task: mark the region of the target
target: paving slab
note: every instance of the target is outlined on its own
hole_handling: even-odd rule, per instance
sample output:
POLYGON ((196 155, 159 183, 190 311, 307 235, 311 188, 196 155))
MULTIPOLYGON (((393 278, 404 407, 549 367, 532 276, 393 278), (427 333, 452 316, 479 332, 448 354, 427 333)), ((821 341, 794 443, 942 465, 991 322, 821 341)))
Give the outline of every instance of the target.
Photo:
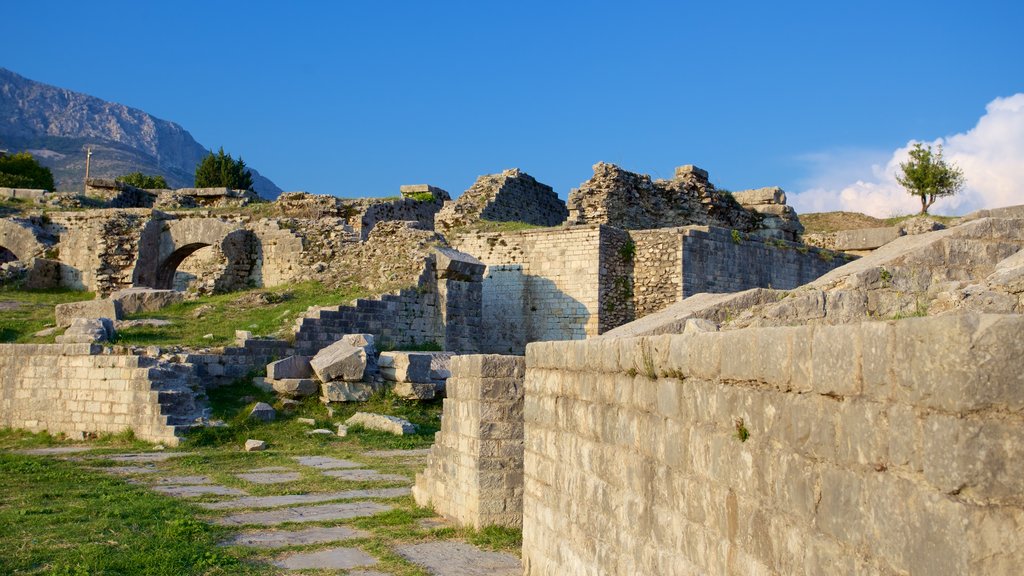
POLYGON ((430 454, 430 448, 425 448, 423 449, 407 449, 377 450, 364 452, 363 454, 367 456, 388 458, 397 457, 403 458, 426 457, 430 454))
POLYGON ((301 478, 301 474, 297 472, 249 472, 251 473, 235 474, 237 478, 256 484, 274 484, 290 482, 297 480, 301 478))
POLYGON ((95 467, 89 468, 92 470, 118 475, 151 474, 158 472, 158 470, 155 466, 149 465, 145 465, 141 466, 126 466, 104 467, 95 467))
POLYGON ((314 527, 296 531, 272 530, 248 532, 239 534, 228 540, 220 543, 224 546, 241 546, 267 548, 316 544, 340 541, 356 538, 364 538, 370 536, 367 532, 342 526, 334 527, 314 527))
POLYGON ((328 470, 323 472, 325 475, 349 481, 382 481, 405 482, 411 482, 410 478, 401 475, 380 473, 375 470, 367 469, 347 469, 345 470, 328 470))
POLYGON ((368 498, 393 498, 408 495, 411 491, 409 487, 360 490, 354 490, 337 492, 272 496, 252 496, 216 502, 199 503, 198 506, 212 510, 242 509, 253 508, 268 508, 325 502, 340 500, 368 498))
POLYGON ((136 453, 116 454, 96 455, 95 458, 115 461, 120 462, 159 462, 168 460, 177 457, 183 456, 187 453, 179 452, 153 452, 151 453, 136 453))
POLYGON ((200 475, 184 476, 165 476, 157 477, 150 479, 154 483, 164 485, 193 485, 212 484, 213 482, 209 477, 200 475))
POLYGON ((294 458, 302 465, 324 470, 335 469, 358 468, 363 465, 349 460, 320 456, 300 456, 294 458))
POLYGON ((274 562, 276 566, 290 570, 319 569, 347 569, 365 566, 373 566, 379 561, 372 556, 356 548, 333 548, 316 552, 300 553, 284 557, 274 562))
POLYGON ((370 516, 389 510, 393 507, 383 504, 363 501, 359 502, 317 505, 313 506, 284 508, 262 512, 242 513, 217 518, 212 522, 222 525, 244 525, 251 524, 274 525, 289 522, 312 522, 347 519, 370 516))
POLYGON ((182 486, 153 486, 152 490, 165 495, 183 498, 189 498, 209 495, 226 496, 244 496, 248 493, 240 489, 217 485, 186 485, 182 486))
POLYGON ((13 452, 17 454, 42 456, 51 455, 58 455, 85 452, 86 451, 92 450, 92 447, 84 446, 67 446, 65 447, 52 447, 20 450, 13 452))
POLYGON ((399 546, 395 549, 399 554, 411 562, 424 567, 434 576, 519 576, 524 572, 520 559, 509 554, 481 550, 469 544, 458 542, 447 542, 443 541, 399 546))

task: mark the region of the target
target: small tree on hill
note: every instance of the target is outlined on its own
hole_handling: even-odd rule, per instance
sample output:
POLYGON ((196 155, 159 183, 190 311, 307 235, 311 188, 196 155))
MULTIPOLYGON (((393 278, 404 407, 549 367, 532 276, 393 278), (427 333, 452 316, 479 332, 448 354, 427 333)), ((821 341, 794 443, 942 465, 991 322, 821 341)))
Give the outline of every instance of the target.
POLYGON ((146 189, 165 189, 169 188, 168 184, 162 175, 146 175, 140 172, 134 172, 116 178, 116 180, 125 184, 139 188, 146 189))
POLYGON ((931 146, 924 147, 918 142, 909 153, 911 159, 900 164, 901 173, 896 176, 897 181, 912 195, 919 197, 922 205, 921 214, 926 215, 937 198, 955 195, 964 187, 965 179, 961 169, 955 165, 946 163, 942 157, 942 149, 941 145, 937 147, 937 151, 933 153, 931 146))
POLYGON ((252 190, 253 186, 252 176, 241 157, 237 160, 233 159, 230 154, 226 154, 221 146, 219 152, 215 154, 211 151, 209 155, 204 158, 196 168, 195 177, 195 186, 199 188, 214 187, 224 187, 242 190, 252 190))
POLYGON ((0 156, 0 187, 42 189, 52 191, 55 187, 53 176, 49 168, 41 166, 32 155, 26 152, 0 156))

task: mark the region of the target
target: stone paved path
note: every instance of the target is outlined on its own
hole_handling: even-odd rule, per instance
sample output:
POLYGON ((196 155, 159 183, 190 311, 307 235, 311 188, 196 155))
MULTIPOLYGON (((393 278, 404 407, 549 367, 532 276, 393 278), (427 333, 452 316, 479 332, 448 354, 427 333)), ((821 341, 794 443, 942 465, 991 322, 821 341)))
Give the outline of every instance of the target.
POLYGON ((405 476, 393 474, 385 474, 369 469, 347 469, 343 470, 330 470, 322 472, 326 475, 349 481, 375 481, 410 482, 409 478, 405 476))
POLYGON ((295 531, 275 530, 253 531, 239 534, 220 544, 227 546, 235 545, 242 546, 268 548, 306 545, 340 541, 355 538, 362 538, 370 536, 367 532, 342 526, 334 527, 314 527, 295 531))
POLYGON ((283 508, 262 512, 241 513, 226 516, 215 519, 214 523, 224 525, 275 525, 287 522, 311 522, 346 519, 369 516, 391 510, 391 506, 374 502, 355 502, 351 503, 328 504, 300 507, 283 508))
POLYGON ((334 548, 314 552, 293 554, 282 558, 273 563, 277 566, 291 570, 314 569, 345 569, 375 565, 379 560, 356 548, 334 548))
POLYGON ((32 449, 14 451, 18 454, 42 456, 55 455, 59 455, 77 453, 88 451, 92 449, 91 447, 83 446, 68 446, 64 447, 52 447, 32 449))
POLYGON ((249 473, 235 474, 235 477, 256 484, 276 484, 290 482, 300 479, 302 475, 298 472, 261 471, 254 471, 249 473))
POLYGON ((302 465, 307 466, 322 470, 352 468, 358 468, 362 466, 361 464, 347 460, 320 456, 300 456, 294 458, 302 465))
POLYGON ((221 496, 244 496, 248 494, 245 491, 235 488, 218 485, 191 485, 173 486, 160 485, 151 487, 152 490, 165 495, 183 498, 191 498, 210 495, 221 496))
POLYGON ((336 500, 344 500, 366 498, 391 498, 404 496, 412 492, 409 487, 405 487, 395 488, 357 490, 337 492, 273 496, 252 496, 216 502, 200 503, 199 506, 210 510, 222 510, 256 508, 271 508, 281 506, 318 503, 336 500))
POLYGON ((396 551, 407 560, 424 567, 434 576, 520 576, 523 572, 521 561, 516 557, 503 553, 483 551, 469 544, 458 542, 426 542, 426 543, 406 545, 397 547, 396 551))

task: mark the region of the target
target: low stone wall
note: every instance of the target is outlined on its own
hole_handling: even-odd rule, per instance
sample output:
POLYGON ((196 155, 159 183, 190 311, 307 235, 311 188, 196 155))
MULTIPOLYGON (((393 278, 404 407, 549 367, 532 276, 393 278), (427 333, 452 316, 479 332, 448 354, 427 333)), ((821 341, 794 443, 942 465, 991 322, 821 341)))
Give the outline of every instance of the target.
POLYGON ((523 551, 526 574, 1016 574, 1024 563, 1024 457, 1024 373, 1019 368, 1024 349, 1022 316, 961 314, 854 325, 751 329, 631 339, 532 343, 526 356, 523 551))
POLYGON ((522 356, 464 355, 451 358, 451 377, 447 380, 442 429, 438 432, 429 457, 427 470, 417 475, 413 495, 420 506, 432 506, 436 512, 460 524, 479 528, 489 525, 518 527, 522 524, 523 402, 523 381, 525 362, 522 356))
POLYGON ((262 374, 267 364, 278 359, 291 355, 294 351, 286 341, 271 339, 252 339, 244 342, 243 346, 226 348, 219 354, 190 353, 183 355, 182 361, 193 366, 193 373, 206 390, 228 384, 254 373, 262 374))
POLYGON ((160 383, 166 376, 153 359, 137 356, 101 354, 102 346, 83 344, 58 344, 46 345, 0 344, 0 427, 20 428, 36 432, 45 430, 77 437, 90 433, 118 433, 130 428, 140 439, 177 446, 176 428, 161 401, 168 402, 168 397, 177 391, 164 390, 160 383))

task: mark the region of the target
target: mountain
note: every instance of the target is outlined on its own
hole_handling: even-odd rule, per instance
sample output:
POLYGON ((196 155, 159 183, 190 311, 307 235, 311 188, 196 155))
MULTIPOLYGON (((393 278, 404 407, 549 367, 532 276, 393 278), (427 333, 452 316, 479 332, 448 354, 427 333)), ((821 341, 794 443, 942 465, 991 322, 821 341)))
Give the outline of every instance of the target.
MULTIPOLYGON (((192 187, 195 168, 208 151, 178 124, 156 118, 144 111, 68 90, 33 81, 0 67, 0 148, 11 152, 30 151, 39 162, 52 169, 58 190, 82 191, 85 171, 85 148, 91 146, 90 176, 110 178, 135 171, 163 175, 172 187, 192 187)), ((267 199, 275 199, 282 190, 251 167, 255 191, 267 199)))

